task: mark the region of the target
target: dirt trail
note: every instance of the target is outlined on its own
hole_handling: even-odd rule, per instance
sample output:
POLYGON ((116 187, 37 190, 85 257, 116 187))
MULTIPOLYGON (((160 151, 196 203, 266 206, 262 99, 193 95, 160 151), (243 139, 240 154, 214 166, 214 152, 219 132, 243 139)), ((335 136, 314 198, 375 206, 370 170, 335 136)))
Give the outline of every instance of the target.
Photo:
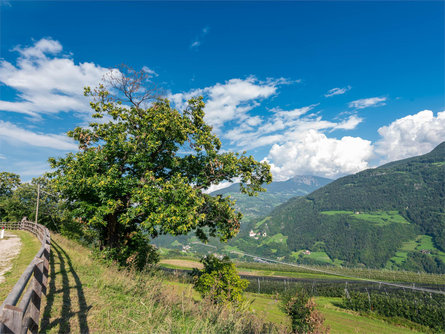
POLYGON ((13 234, 6 232, 4 238, 5 239, 0 239, 0 285, 4 280, 4 274, 10 270, 12 266, 12 260, 20 253, 21 245, 21 241, 19 237, 13 234))

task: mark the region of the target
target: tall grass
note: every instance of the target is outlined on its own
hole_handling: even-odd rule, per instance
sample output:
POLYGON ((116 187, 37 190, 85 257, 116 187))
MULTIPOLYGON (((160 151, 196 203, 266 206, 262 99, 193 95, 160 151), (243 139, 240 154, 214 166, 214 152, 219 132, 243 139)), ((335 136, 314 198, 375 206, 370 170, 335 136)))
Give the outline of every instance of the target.
POLYGON ((173 287, 166 284, 163 275, 155 272, 139 273, 120 269, 112 265, 106 265, 90 256, 90 251, 76 243, 57 235, 53 235, 50 269, 50 279, 47 299, 41 322, 41 331, 45 333, 62 332, 133 333, 285 333, 288 329, 265 321, 249 311, 247 306, 240 309, 216 305, 208 300, 196 300, 193 296, 193 289, 187 288, 179 292, 173 287))

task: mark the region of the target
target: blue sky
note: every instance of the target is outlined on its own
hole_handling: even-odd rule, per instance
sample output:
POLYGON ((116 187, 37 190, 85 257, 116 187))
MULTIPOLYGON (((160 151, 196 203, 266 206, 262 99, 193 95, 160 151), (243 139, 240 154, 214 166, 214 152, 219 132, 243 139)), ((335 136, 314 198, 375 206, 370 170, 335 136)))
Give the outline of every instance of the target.
POLYGON ((63 133, 77 126, 87 124, 89 117, 88 102, 82 96, 83 85, 95 85, 106 71, 123 63, 138 69, 143 67, 153 72, 153 80, 163 88, 180 109, 188 97, 201 94, 207 102, 207 119, 221 138, 225 150, 246 151, 258 159, 270 161, 276 181, 297 175, 310 174, 334 178, 394 160, 425 153, 445 139, 444 2, 383 2, 202 2, 86 2, 2 1, 0 7, 0 170, 19 173, 25 181, 48 170, 47 157, 63 155, 76 148, 63 133))

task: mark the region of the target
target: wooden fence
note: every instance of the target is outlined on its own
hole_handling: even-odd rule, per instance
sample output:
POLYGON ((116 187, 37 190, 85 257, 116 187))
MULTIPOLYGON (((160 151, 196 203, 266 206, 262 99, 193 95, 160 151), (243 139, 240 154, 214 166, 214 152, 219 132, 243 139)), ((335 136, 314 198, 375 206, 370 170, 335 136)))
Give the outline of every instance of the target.
POLYGON ((19 223, 0 223, 0 228, 4 226, 6 230, 23 230, 31 232, 40 240, 42 245, 38 253, 28 266, 0 307, 0 334, 7 333, 27 333, 28 329, 32 333, 37 333, 40 319, 40 309, 42 294, 46 294, 48 279, 50 248, 51 243, 49 230, 42 225, 33 223, 28 221, 24 221, 19 223))

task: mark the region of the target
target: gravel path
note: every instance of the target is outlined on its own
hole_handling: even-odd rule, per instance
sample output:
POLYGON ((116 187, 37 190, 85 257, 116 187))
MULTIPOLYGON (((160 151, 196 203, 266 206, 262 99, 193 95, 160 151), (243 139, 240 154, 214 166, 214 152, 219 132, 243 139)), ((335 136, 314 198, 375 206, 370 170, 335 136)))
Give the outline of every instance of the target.
POLYGON ((21 245, 21 241, 19 237, 9 232, 5 232, 4 239, 0 239, 0 283, 4 282, 4 274, 10 270, 12 266, 11 261, 20 253, 21 245))

